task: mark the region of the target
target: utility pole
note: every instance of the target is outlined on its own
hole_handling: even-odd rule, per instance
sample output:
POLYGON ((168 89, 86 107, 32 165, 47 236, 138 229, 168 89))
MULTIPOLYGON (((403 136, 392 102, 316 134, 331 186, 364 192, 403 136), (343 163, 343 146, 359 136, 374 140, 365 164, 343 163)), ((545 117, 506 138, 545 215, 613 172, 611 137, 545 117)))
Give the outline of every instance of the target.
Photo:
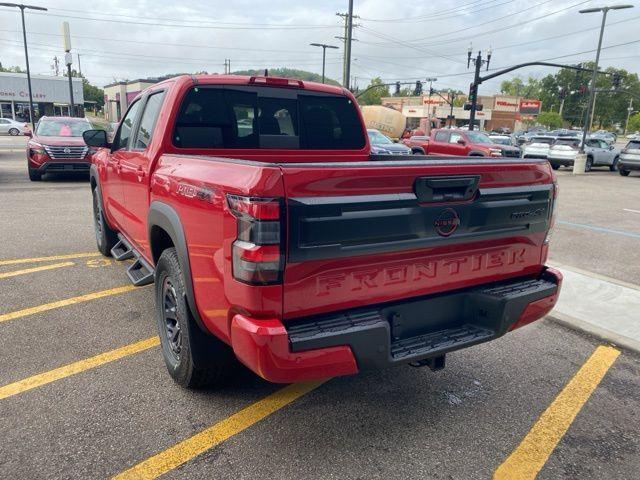
POLYGON ((351 50, 351 45, 353 41, 357 41, 353 37, 352 33, 354 27, 359 26, 353 23, 353 19, 359 19, 360 17, 356 15, 353 15, 353 0, 349 0, 349 8, 348 13, 336 13, 337 16, 344 18, 344 36, 338 36, 334 38, 342 40, 344 45, 343 70, 343 74, 342 83, 345 88, 349 88, 350 76, 351 50))
POLYGON ((590 86, 589 98, 586 110, 586 115, 584 122, 582 141, 580 149, 580 153, 584 154, 585 143, 590 123, 592 123, 593 106, 595 99, 596 80, 597 78, 600 55, 607 14, 611 10, 618 10, 622 9, 633 8, 633 5, 613 5, 615 6, 610 6, 591 8, 580 10, 579 13, 591 13, 602 12, 602 19, 595 62, 592 74, 592 78, 590 86))
POLYGON ((478 51, 477 57, 472 60, 472 45, 470 42, 468 50, 468 69, 472 61, 475 67, 474 80, 470 87, 469 100, 471 104, 469 126, 470 131, 474 130, 477 105, 478 86, 481 83, 480 74, 481 67, 486 64, 486 67, 488 71, 492 53, 491 47, 488 49, 486 61, 482 59, 482 52, 478 51))
POLYGON ((52 65, 55 75, 55 76, 59 76, 59 60, 57 56, 54 56, 53 63, 53 65, 52 65))
POLYGON ((75 108, 73 96, 72 68, 71 70, 73 57, 70 51, 71 47, 69 24, 66 20, 62 25, 63 42, 64 46, 65 54, 65 62, 67 66, 68 75, 69 83, 70 103, 69 108, 71 117, 75 117, 75 108))
POLYGON ((429 77, 424 80, 429 83, 428 105, 428 118, 429 126, 428 130, 430 134, 431 128, 431 122, 432 110, 431 99, 434 91, 433 88, 433 82, 437 82, 437 78, 433 77, 429 77))
POLYGON ((624 130, 623 134, 626 135, 628 128, 630 117, 633 111, 633 99, 630 99, 629 106, 627 110, 627 116, 624 130))
POLYGON ((316 43, 312 43, 309 45, 313 46, 320 47, 323 49, 322 63, 322 83, 325 83, 325 70, 326 54, 326 50, 327 48, 334 49, 338 49, 338 47, 332 45, 316 43))
POLYGON ((32 131, 35 131, 33 108, 33 99, 31 79, 27 45, 26 30, 24 12, 25 9, 30 9, 43 11, 47 11, 47 9, 42 7, 20 4, 0 2, 0 6, 20 8, 21 12, 21 15, 25 56, 27 74, 27 78, 29 98, 29 103, 30 107, 29 111, 30 121, 32 127, 32 131))

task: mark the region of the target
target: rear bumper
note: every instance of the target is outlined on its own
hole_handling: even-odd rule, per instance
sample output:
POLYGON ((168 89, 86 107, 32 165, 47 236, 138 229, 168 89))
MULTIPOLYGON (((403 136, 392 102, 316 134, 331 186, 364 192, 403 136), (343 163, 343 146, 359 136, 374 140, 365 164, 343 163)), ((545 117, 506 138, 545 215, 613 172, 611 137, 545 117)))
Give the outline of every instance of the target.
POLYGON ((619 162, 618 164, 619 168, 626 170, 640 170, 640 156, 635 155, 634 157, 622 155, 619 158, 619 162))
POLYGON ((440 294, 295 320, 285 326, 278 319, 260 320, 236 314, 231 325, 231 343, 238 358, 249 368, 267 380, 282 383, 310 380, 357 373, 361 370, 382 368, 401 363, 417 362, 494 339, 543 317, 555 306, 562 282, 562 274, 556 270, 547 267, 538 278, 527 277, 440 294))

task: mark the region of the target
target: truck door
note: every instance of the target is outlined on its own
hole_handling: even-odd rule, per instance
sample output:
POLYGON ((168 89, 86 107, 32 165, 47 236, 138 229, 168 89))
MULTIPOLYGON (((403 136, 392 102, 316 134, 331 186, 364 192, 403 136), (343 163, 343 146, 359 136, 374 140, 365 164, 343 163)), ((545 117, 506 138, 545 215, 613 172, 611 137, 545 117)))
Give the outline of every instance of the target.
POLYGON ((136 124, 128 153, 121 163, 121 174, 124 198, 125 230, 129 240, 133 242, 136 248, 148 258, 149 250, 147 223, 147 218, 149 203, 149 188, 150 168, 153 156, 150 147, 154 131, 166 92, 162 91, 152 92, 143 99, 144 103, 140 119, 136 124))
POLYGON ((468 152, 469 146, 467 141, 462 134, 456 132, 452 132, 449 137, 447 154, 457 156, 466 156, 468 152), (459 143, 461 140, 466 143, 459 143))
POLYGON ((434 155, 449 155, 449 151, 448 141, 450 132, 445 131, 436 131, 432 141, 429 144, 429 149, 428 153, 434 155))
POLYGON ((104 185, 101 185, 103 198, 110 215, 115 221, 119 227, 123 227, 125 219, 125 213, 122 180, 122 172, 121 168, 122 162, 129 154, 129 144, 137 116, 140 109, 141 102, 139 100, 132 103, 120 125, 113 142, 111 152, 108 156, 105 170, 106 172, 104 185))

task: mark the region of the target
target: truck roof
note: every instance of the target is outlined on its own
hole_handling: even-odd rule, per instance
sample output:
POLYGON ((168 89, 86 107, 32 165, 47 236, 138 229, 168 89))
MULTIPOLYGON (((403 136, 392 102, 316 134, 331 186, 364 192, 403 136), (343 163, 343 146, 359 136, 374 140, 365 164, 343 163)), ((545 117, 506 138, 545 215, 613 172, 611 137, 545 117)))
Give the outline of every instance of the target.
POLYGON ((298 88, 306 90, 341 95, 346 95, 346 91, 343 87, 324 84, 316 82, 299 80, 297 79, 271 76, 259 76, 216 74, 203 74, 201 75, 183 75, 166 80, 149 88, 151 89, 165 83, 182 82, 188 81, 199 84, 206 85, 251 85, 277 87, 298 88))

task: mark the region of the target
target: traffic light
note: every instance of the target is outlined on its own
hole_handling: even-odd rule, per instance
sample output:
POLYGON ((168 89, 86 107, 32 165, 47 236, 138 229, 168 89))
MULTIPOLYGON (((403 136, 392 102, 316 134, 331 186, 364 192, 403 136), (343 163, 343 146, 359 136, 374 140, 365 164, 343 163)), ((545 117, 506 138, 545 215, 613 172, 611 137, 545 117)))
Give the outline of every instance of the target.
POLYGON ((419 81, 416 81, 414 93, 415 96, 418 96, 422 94, 422 82, 418 80, 419 81))
POLYGON ((400 82, 396 82, 395 87, 395 95, 398 96, 400 94, 401 86, 400 82))
POLYGON ((429 95, 432 96, 435 92, 434 88, 432 87, 430 87, 429 91, 429 95))
MULTIPOLYGON (((465 102, 463 106, 463 109, 466 110, 471 110, 472 106, 472 103, 470 102, 465 102)), ((476 107, 476 111, 482 111, 483 109, 483 104, 477 104, 476 107)))
POLYGON ((616 72, 614 72, 612 76, 612 84, 614 89, 616 89, 620 87, 622 78, 621 77, 620 73, 616 72))

